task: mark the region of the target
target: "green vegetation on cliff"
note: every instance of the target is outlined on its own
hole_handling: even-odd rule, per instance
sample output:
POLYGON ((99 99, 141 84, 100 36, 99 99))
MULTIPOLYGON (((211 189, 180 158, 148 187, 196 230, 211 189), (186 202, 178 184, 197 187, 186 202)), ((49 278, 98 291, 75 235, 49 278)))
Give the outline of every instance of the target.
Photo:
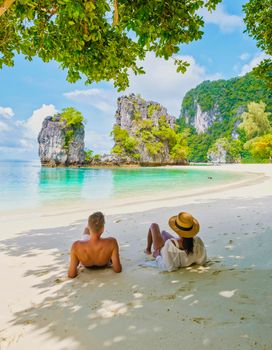
POLYGON ((269 132, 271 128, 270 126, 269 119, 270 113, 265 112, 267 106, 263 103, 258 103, 252 102, 248 104, 248 111, 243 113, 241 117, 243 122, 239 125, 239 129, 244 130, 247 140, 249 140, 256 137, 261 136, 269 132))
POLYGON ((83 127, 84 118, 82 114, 78 111, 72 107, 66 107, 68 108, 64 108, 60 114, 56 114, 53 118, 59 117, 61 122, 63 123, 64 141, 64 147, 68 150, 69 146, 73 140, 76 130, 83 127))
POLYGON ((252 102, 248 104, 248 111, 246 111, 241 115, 242 122, 239 126, 240 131, 241 129, 240 138, 243 143, 244 157, 246 160, 251 158, 254 162, 260 162, 271 161, 272 157, 272 124, 268 121, 271 114, 266 112, 266 105, 263 103, 256 103, 252 102))
POLYGON ((257 159, 259 159, 263 161, 267 160, 272 161, 272 133, 270 133, 259 137, 255 138, 249 141, 245 144, 245 149, 249 150, 250 154, 257 159))
POLYGON ((183 159, 187 158, 188 152, 188 147, 186 143, 186 135, 177 132, 177 128, 171 128, 167 122, 165 116, 161 116, 157 127, 152 121, 142 120, 139 124, 139 128, 136 134, 137 138, 143 143, 151 155, 155 156, 162 150, 164 145, 167 144, 168 146, 169 154, 172 160, 176 160, 183 159))
MULTIPOLYGON (((228 146, 227 161, 237 161, 241 160, 250 161, 251 156, 249 150, 244 148, 244 144, 249 140, 245 136, 245 131, 242 127, 238 128, 238 126, 242 121, 242 115, 247 109, 249 104, 253 102, 259 104, 260 114, 264 113, 268 118, 268 124, 264 125, 265 133, 269 132, 270 125, 272 122, 272 107, 272 91, 268 89, 266 83, 250 73, 242 77, 239 77, 228 80, 206 81, 188 92, 183 99, 181 113, 180 117, 178 121, 180 132, 189 127, 190 134, 187 140, 189 148, 189 153, 188 157, 189 161, 198 162, 204 162, 208 161, 208 153, 213 152, 218 140, 222 139, 227 140, 228 146), (197 111, 197 104, 203 112, 207 112, 213 119, 212 124, 205 133, 197 134, 194 124, 197 111)), ((255 157, 252 161, 256 161, 255 157)))
POLYGON ((195 116, 196 108, 196 102, 200 106, 202 111, 213 111, 218 114, 224 119, 229 119, 239 113, 239 109, 244 109, 249 102, 264 102, 267 106, 267 111, 272 111, 272 94, 271 90, 267 89, 265 82, 255 77, 251 72, 242 77, 238 77, 227 80, 205 81, 199 85, 195 89, 191 89, 185 96, 182 103, 181 117, 185 115, 189 117, 189 122, 192 122, 193 117, 195 116))
POLYGON ((63 109, 60 115, 61 121, 63 121, 67 127, 71 127, 76 128, 82 127, 82 123, 84 122, 84 118, 81 112, 78 111, 72 107, 68 107, 63 109))
POLYGON ((115 125, 111 134, 113 137, 116 144, 115 145, 112 150, 112 153, 114 153, 118 155, 126 155, 131 157, 135 159, 138 159, 140 155, 137 151, 137 141, 135 137, 129 136, 128 130, 122 129, 119 125, 115 125))
POLYGON ((165 117, 162 116, 159 120, 159 125, 155 126, 152 120, 141 120, 137 121, 137 129, 134 136, 130 136, 127 130, 123 129, 117 125, 114 126, 112 133, 115 143, 115 145, 112 150, 112 153, 120 155, 132 157, 136 160, 140 160, 140 155, 139 146, 142 145, 151 157, 157 156, 166 144, 168 147, 169 154, 172 160, 177 160, 186 159, 188 155, 188 147, 186 143, 186 133, 177 133, 177 128, 173 129, 167 124, 165 117))
POLYGON ((123 97, 118 100, 118 122, 113 129, 112 134, 115 144, 112 150, 112 153, 129 159, 133 161, 150 164, 171 163, 177 163, 184 162, 188 154, 188 147, 186 141, 187 134, 185 131, 179 134, 177 125, 175 125, 175 118, 167 114, 167 110, 159 104, 151 101, 146 101, 140 97, 133 94, 132 95, 123 97), (122 119, 124 115, 126 120, 122 123, 122 119), (124 129, 120 125, 125 125, 124 129))

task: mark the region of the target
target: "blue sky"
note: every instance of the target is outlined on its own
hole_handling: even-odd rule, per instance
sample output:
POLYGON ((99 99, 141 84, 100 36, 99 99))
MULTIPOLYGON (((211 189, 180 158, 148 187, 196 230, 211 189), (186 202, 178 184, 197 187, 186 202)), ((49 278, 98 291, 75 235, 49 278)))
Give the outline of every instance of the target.
POLYGON ((252 69, 265 56, 256 48, 256 44, 244 31, 242 5, 247 1, 237 0, 224 0, 211 15, 206 11, 200 12, 205 20, 204 35, 202 40, 181 46, 179 55, 192 64, 185 75, 177 74, 172 60, 164 61, 149 54, 143 64, 147 74, 139 77, 131 76, 130 89, 120 94, 108 83, 93 84, 87 86, 82 82, 71 84, 65 81, 66 73, 60 69, 55 62, 45 63, 38 59, 29 62, 20 56, 16 57, 14 68, 4 67, 0 73, 0 159, 38 159, 38 146, 36 139, 44 117, 59 111, 65 107, 72 106, 81 111, 87 120, 85 142, 87 148, 93 149, 96 153, 109 152, 112 144, 109 134, 112 128, 116 106, 116 99, 119 95, 131 93, 140 93, 144 98, 149 99, 162 103, 173 115, 178 116, 182 99, 186 92, 200 83, 204 80, 225 79, 244 74, 252 69))

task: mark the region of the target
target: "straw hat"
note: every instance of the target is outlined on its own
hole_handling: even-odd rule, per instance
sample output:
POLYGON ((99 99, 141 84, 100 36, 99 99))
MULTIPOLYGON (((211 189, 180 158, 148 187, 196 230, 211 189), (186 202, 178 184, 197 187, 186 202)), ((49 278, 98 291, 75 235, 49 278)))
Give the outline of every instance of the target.
POLYGON ((180 236, 186 238, 191 238, 195 236, 199 231, 200 225, 199 227, 199 222, 190 214, 186 212, 181 212, 177 215, 171 217, 168 222, 170 227, 180 236))

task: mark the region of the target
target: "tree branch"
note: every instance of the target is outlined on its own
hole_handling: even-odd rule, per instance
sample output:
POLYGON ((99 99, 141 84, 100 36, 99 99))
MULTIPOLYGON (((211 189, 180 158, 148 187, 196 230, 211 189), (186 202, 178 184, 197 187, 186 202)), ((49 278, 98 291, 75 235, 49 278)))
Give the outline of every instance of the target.
POLYGON ((113 24, 114 26, 118 25, 119 20, 118 7, 118 1, 116 0, 114 0, 114 17, 113 24))
POLYGON ((3 6, 2 4, 0 7, 0 16, 2 16, 6 11, 7 10, 8 10, 15 1, 16 0, 4 0, 3 6))
POLYGON ((57 14, 58 8, 59 7, 53 7, 52 9, 42 8, 40 9, 43 11, 51 15, 52 17, 56 12, 57 14))

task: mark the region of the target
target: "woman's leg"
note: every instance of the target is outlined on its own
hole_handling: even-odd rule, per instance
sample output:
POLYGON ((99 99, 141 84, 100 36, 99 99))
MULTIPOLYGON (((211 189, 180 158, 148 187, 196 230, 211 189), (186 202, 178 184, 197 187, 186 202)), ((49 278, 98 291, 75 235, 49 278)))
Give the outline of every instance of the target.
POLYGON ((164 246, 164 242, 165 242, 161 234, 158 224, 153 223, 150 227, 148 232, 147 239, 147 246, 145 251, 147 254, 151 254, 151 249, 153 243, 153 256, 155 257, 159 255, 160 251, 160 249, 164 246))
POLYGON ((150 228, 149 228, 147 236, 147 246, 144 252, 145 252, 145 253, 150 255, 151 253, 151 249, 153 241, 151 232, 150 228))

